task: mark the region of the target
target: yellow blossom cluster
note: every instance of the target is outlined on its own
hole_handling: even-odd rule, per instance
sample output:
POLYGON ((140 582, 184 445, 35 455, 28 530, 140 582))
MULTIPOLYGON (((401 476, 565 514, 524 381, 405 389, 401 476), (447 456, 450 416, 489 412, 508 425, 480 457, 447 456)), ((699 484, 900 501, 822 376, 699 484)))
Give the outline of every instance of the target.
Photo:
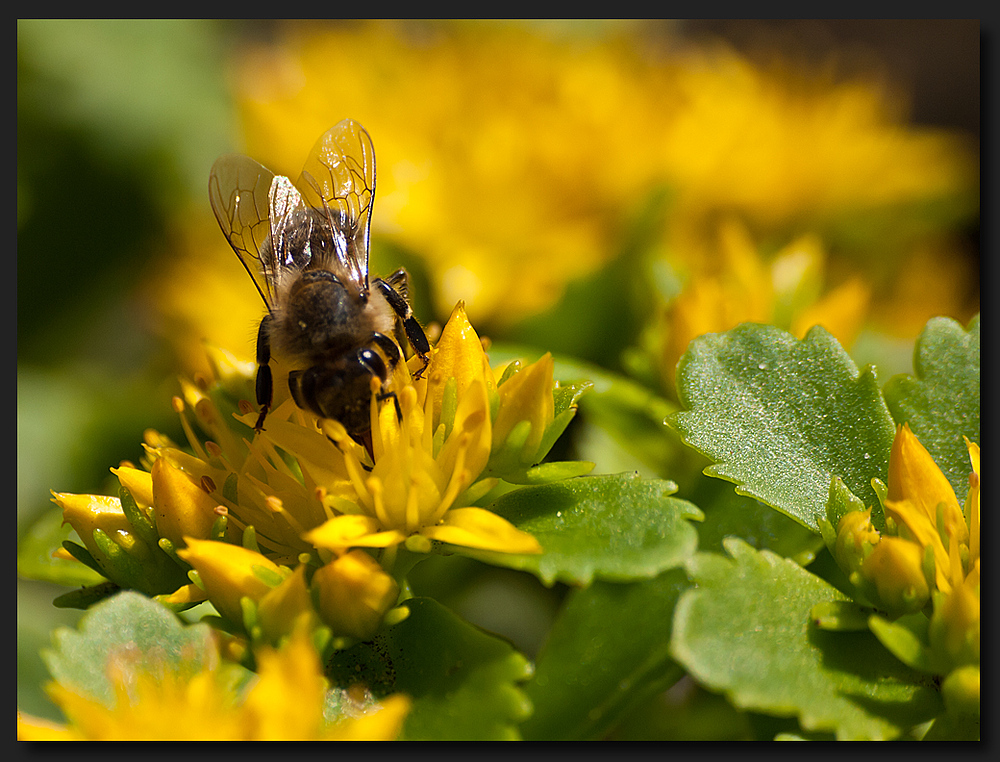
MULTIPOLYGON (((248 440, 257 416, 245 402, 228 420, 222 413, 226 403, 217 386, 183 383, 185 399, 175 401, 193 451, 188 452, 154 432, 147 432, 145 469, 125 464, 113 470, 122 485, 120 498, 56 493, 55 500, 84 542, 70 552, 121 586, 135 588, 181 609, 206 598, 228 620, 258 639, 277 643, 302 621, 313 627, 326 627, 335 637, 367 639, 399 602, 406 566, 396 568, 398 554, 427 554, 438 544, 531 555, 543 550, 534 538, 487 509, 474 505, 504 479, 518 481, 541 460, 574 414, 572 405, 555 415, 552 355, 526 366, 512 364, 497 383, 481 341, 459 304, 448 321, 421 377, 414 379, 406 363, 396 365, 389 398, 373 386, 371 443, 356 442, 338 421, 318 419, 285 399, 270 412, 263 431, 248 440), (204 441, 195 433, 188 410, 210 438, 204 441)), ((218 377, 245 388, 251 368, 241 369, 224 353, 214 354, 218 377)))
POLYGON ((850 347, 862 327, 871 295, 871 286, 859 277, 854 276, 823 292, 827 256, 820 241, 816 235, 803 235, 790 242, 766 262, 745 224, 735 217, 728 217, 719 223, 712 267, 695 273, 680 292, 661 308, 651 334, 655 343, 650 352, 660 363, 659 372, 668 390, 673 388, 676 365, 693 339, 706 333, 726 331, 744 322, 768 323, 784 328, 800 338, 814 325, 821 324, 846 347, 850 347))
POLYGON ((970 484, 964 507, 960 505, 949 482, 906 423, 898 428, 891 452, 887 493, 884 502, 886 528, 880 533, 870 522, 871 509, 846 513, 838 522, 834 555, 851 580, 871 602, 894 617, 923 610, 929 614, 929 644, 942 675, 963 667, 979 667, 980 657, 980 446, 966 440, 971 462, 970 484))

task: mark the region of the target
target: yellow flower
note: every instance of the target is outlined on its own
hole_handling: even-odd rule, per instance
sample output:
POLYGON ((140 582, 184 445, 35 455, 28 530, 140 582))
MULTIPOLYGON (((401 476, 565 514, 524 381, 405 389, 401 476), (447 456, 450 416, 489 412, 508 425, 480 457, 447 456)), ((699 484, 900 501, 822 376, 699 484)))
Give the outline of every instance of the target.
POLYGON ((121 664, 112 667, 108 675, 115 690, 111 707, 56 683, 49 685, 50 694, 69 722, 64 726, 17 713, 17 738, 21 740, 390 740, 398 736, 411 701, 402 695, 391 696, 359 715, 330 724, 323 718, 327 687, 321 664, 305 629, 299 628, 280 649, 262 648, 257 653, 258 675, 245 697, 241 697, 229 669, 216 657, 199 671, 164 664, 160 670, 136 672, 121 664))
MULTIPOLYGON (((471 505, 472 499, 490 489, 496 480, 480 478, 489 461, 493 436, 489 390, 497 388, 479 339, 459 303, 450 318, 423 378, 413 381, 405 364, 398 365, 394 381, 401 419, 392 404, 372 407, 372 467, 365 470, 366 453, 337 421, 323 421, 323 430, 339 446, 355 495, 339 497, 329 502, 340 513, 302 536, 311 544, 340 553, 351 547, 392 548, 404 542, 414 551, 427 551, 431 540, 477 548, 516 553, 538 553, 541 549, 536 540, 489 511, 471 505)), ((498 420, 504 416, 502 400, 498 420)))
MULTIPOLYGON (((880 535, 869 523, 870 510, 849 512, 839 522, 834 549, 835 558, 854 584, 878 606, 894 616, 921 610, 929 615, 928 645, 937 669, 946 674, 955 669, 973 665, 978 669, 980 654, 980 447, 966 439, 971 464, 970 487, 963 513, 949 482, 906 423, 898 427, 890 456, 887 496, 885 502, 886 528, 880 535)), ((954 684, 964 692, 967 681, 957 680, 954 684)))

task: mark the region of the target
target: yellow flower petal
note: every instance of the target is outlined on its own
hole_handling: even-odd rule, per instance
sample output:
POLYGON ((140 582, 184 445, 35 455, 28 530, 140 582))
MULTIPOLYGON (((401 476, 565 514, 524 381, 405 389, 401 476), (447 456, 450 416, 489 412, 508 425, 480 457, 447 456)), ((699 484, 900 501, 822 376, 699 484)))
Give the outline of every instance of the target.
POLYGON ((276 645, 282 637, 293 633, 297 627, 305 627, 310 631, 319 624, 317 614, 313 607, 308 587, 305 582, 305 565, 299 565, 294 572, 279 585, 264 595, 258 603, 258 618, 265 636, 269 642, 276 645))
POLYGON ((913 541, 922 547, 933 546, 936 572, 936 583, 939 589, 946 591, 951 589, 948 551, 943 542, 934 522, 909 500, 901 500, 895 501, 887 499, 885 503, 886 517, 895 521, 903 538, 907 541, 913 541))
POLYGON ((25 714, 17 710, 16 738, 20 741, 58 741, 85 740, 75 729, 44 719, 25 714))
POLYGON ((434 540, 467 547, 510 553, 525 554, 542 553, 542 547, 533 536, 518 529, 501 517, 484 509, 473 507, 451 509, 440 524, 422 529, 420 534, 434 540))
POLYGON ((128 490, 138 505, 148 507, 153 505, 153 481, 150 473, 140 469, 122 466, 118 468, 110 468, 111 472, 115 474, 122 486, 128 490))
POLYGON ((204 601, 208 596, 206 592, 193 584, 183 585, 174 592, 168 595, 155 596, 157 600, 168 605, 175 605, 192 604, 204 601))
POLYGON ((944 527, 949 535, 955 533, 962 543, 968 542, 968 529, 953 489, 948 481, 929 453, 912 432, 907 424, 899 426, 891 449, 888 482, 888 499, 894 501, 909 500, 912 505, 936 527, 937 523, 937 506, 944 503, 944 527))
POLYGON ((406 535, 397 530, 380 531, 380 523, 373 517, 365 515, 341 515, 328 520, 318 527, 304 534, 303 538, 315 546, 341 552, 352 547, 388 547, 402 542, 406 535))
POLYGON ((432 364, 428 370, 429 392, 432 396, 434 422, 440 419, 445 384, 450 377, 456 379, 458 397, 460 400, 468 386, 477 380, 482 382, 487 390, 496 389, 496 383, 481 341, 466 315, 464 302, 460 301, 454 309, 445 326, 434 350, 432 364))
POLYGON ((324 724, 323 711, 324 697, 327 687, 320 661, 310 639, 308 628, 298 627, 281 649, 261 648, 256 653, 258 680, 247 696, 243 711, 253 720, 249 723, 254 740, 316 740, 319 736, 324 724))
POLYGON ((546 353, 543 357, 526 368, 522 368, 497 388, 501 403, 493 426, 493 443, 495 448, 503 445, 514 426, 521 421, 530 421, 531 429, 520 454, 523 465, 529 466, 538 461, 535 457, 546 428, 552 423, 554 416, 553 381, 554 365, 551 353, 546 353))

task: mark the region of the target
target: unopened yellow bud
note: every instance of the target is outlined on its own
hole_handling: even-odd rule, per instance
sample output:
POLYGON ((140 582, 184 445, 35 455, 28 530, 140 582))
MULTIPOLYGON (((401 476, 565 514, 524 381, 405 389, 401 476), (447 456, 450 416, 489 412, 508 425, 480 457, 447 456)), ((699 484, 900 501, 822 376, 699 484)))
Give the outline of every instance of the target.
POLYGON ((861 575, 875 586, 878 596, 878 604, 893 616, 919 611, 927 603, 930 593, 929 586, 923 571, 923 548, 918 544, 896 537, 884 536, 860 566, 861 575))
POLYGON ((318 622, 318 617, 312 605, 309 592, 305 582, 305 566, 300 566, 277 587, 269 591, 258 603, 258 620, 268 641, 276 645, 281 638, 292 633, 298 622, 304 618, 307 624, 307 630, 311 631, 318 622))
POLYGON ((245 596, 256 602, 272 590, 272 585, 262 579, 256 568, 281 576, 279 567, 259 553, 240 546, 224 542, 202 540, 186 537, 187 547, 177 551, 178 555, 196 570, 210 601, 223 616, 237 624, 243 624, 243 614, 240 599, 245 596))
POLYGON ((372 636, 378 629, 386 612, 396 603, 399 592, 398 584, 372 557, 362 550, 354 550, 317 570, 313 577, 312 584, 318 591, 317 601, 321 617, 331 628, 336 635, 343 635, 363 640, 372 636))
POLYGON ((493 448, 498 449, 505 444, 514 429, 520 422, 526 422, 531 427, 525 434, 524 442, 518 442, 517 456, 522 467, 534 465, 545 453, 537 453, 545 430, 552 423, 554 416, 553 383, 554 366, 551 354, 547 353, 535 363, 519 370, 498 388, 500 404, 496 420, 493 425, 493 448))
POLYGON ((149 555, 150 551, 137 536, 124 513, 119 498, 100 495, 87 495, 64 493, 53 493, 55 503, 62 509, 64 522, 69 524, 77 533, 92 556, 108 579, 126 587, 132 586, 135 582, 122 576, 125 569, 106 554, 95 537, 95 531, 99 530, 116 545, 127 553, 136 554, 136 560, 149 555), (136 545, 143 545, 140 550, 136 545))
POLYGON ((860 568, 867 552, 880 541, 881 537, 870 521, 871 508, 865 510, 852 511, 842 516, 838 524, 836 542, 834 549, 835 559, 848 576, 860 568))
POLYGON ((980 667, 968 665, 954 670, 945 678, 942 684, 942 693, 948 712, 955 714, 969 714, 978 716, 980 712, 980 667))
POLYGON ((929 638, 932 649, 948 664, 954 667, 980 663, 980 640, 981 610, 980 597, 977 581, 970 578, 962 585, 954 587, 951 592, 936 599, 936 603, 929 627, 929 638))
POLYGON ((213 525, 218 516, 216 509, 218 502, 187 474, 170 463, 164 458, 158 458, 152 466, 151 475, 155 521, 159 535, 171 541, 175 547, 183 547, 185 536, 204 540, 211 535, 213 525))

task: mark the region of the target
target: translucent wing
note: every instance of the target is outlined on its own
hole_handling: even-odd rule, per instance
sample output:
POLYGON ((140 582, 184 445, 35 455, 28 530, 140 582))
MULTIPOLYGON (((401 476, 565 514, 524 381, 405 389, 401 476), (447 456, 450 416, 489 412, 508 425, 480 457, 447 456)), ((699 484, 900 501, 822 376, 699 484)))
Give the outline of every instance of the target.
POLYGON ((275 248, 271 240, 272 185, 276 176, 259 163, 243 155, 226 155, 218 159, 212 167, 209 180, 210 202, 221 229, 250 276, 269 309, 273 306, 273 278, 276 271, 275 248))
POLYGON ((330 250, 346 274, 367 290, 370 217, 374 195, 376 178, 374 149, 370 136, 360 124, 351 119, 344 119, 321 136, 312 149, 297 183, 306 204, 324 213, 334 234, 335 244, 330 250))

